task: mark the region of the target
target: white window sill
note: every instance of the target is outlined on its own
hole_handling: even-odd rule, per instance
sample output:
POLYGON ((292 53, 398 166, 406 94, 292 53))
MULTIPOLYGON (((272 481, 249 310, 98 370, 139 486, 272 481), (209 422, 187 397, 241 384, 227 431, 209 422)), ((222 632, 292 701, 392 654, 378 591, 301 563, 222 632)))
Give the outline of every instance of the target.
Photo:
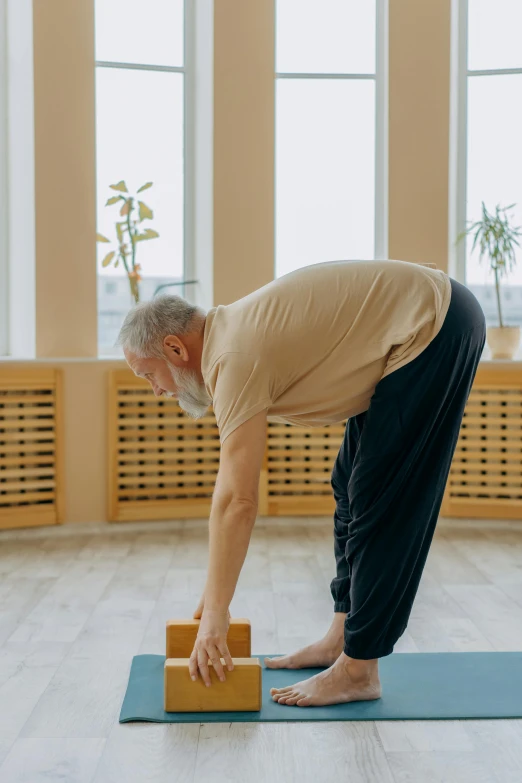
MULTIPOLYGON (((98 363, 98 362, 110 364, 119 363, 126 366, 126 362, 123 357, 109 357, 105 356, 99 357, 66 357, 62 358, 58 357, 42 358, 20 358, 8 356, 0 356, 0 363, 25 364, 32 364, 53 363, 57 364, 72 363, 76 364, 85 363, 98 363)), ((522 344, 512 360, 504 359, 492 359, 489 348, 486 346, 479 364, 517 366, 522 365, 522 344)))
POLYGON ((94 363, 98 362, 115 363, 120 363, 126 366, 126 363, 123 357, 66 357, 62 358, 58 357, 28 358, 20 358, 8 356, 0 356, 0 362, 9 363, 30 364, 53 363, 57 364, 70 363, 94 363))

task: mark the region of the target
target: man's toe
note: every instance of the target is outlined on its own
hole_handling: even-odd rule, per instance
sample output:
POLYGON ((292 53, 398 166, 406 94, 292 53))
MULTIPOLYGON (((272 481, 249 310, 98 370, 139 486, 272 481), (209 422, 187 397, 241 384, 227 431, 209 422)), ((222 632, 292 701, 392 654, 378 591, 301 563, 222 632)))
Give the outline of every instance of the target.
POLYGON ((287 687, 279 688, 273 688, 271 689, 271 693, 275 693, 280 694, 287 693, 293 690, 293 686, 285 686, 287 687))
POLYGON ((265 664, 268 668, 275 669, 284 668, 288 668, 289 660, 289 656, 281 656, 283 657, 271 658, 265 658, 265 664))
POLYGON ((280 703, 288 704, 299 697, 298 693, 292 690, 288 692, 283 694, 279 700, 280 703))

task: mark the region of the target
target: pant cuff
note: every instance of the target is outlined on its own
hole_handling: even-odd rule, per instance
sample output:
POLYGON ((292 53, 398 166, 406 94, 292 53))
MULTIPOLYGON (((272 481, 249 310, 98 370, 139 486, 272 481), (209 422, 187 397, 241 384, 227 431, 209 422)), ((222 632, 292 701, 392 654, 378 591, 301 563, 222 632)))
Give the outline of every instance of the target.
POLYGON ((370 660, 388 656, 393 653, 393 646, 391 647, 383 648, 375 650, 369 650, 367 649, 363 651, 356 649, 345 643, 343 651, 348 657, 359 660, 370 660))
POLYGON ((334 612, 339 613, 344 613, 348 614, 350 610, 350 602, 336 602, 338 601, 334 602, 334 612))

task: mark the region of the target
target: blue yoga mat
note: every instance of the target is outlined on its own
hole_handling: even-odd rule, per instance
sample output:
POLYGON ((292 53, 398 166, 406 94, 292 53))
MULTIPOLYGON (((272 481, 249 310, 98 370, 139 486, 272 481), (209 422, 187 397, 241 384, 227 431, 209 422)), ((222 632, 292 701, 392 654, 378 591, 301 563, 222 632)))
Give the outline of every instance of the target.
POLYGON ((271 700, 270 691, 271 687, 285 687, 315 674, 321 669, 271 670, 264 667, 264 656, 258 656, 263 666, 263 686, 262 709, 258 712, 166 713, 163 709, 163 685, 164 655, 138 655, 133 659, 126 693, 119 718, 120 722, 142 721, 179 723, 210 722, 266 722, 299 721, 401 720, 487 718, 522 718, 522 652, 475 652, 471 653, 396 653, 381 659, 379 665, 383 694, 381 699, 370 702, 356 702, 326 707, 314 707, 304 708, 281 705, 271 700))

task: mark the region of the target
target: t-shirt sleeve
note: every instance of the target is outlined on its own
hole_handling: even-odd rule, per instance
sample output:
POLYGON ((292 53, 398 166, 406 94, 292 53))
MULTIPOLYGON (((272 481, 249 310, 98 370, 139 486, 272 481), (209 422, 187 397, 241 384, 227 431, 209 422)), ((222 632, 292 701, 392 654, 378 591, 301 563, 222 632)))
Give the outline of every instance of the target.
POLYGON ((268 409, 271 403, 272 382, 269 367, 261 357, 239 352, 228 352, 221 355, 212 368, 209 374, 209 385, 213 392, 213 408, 219 431, 221 445, 225 441, 226 437, 243 423, 264 409, 268 409))

